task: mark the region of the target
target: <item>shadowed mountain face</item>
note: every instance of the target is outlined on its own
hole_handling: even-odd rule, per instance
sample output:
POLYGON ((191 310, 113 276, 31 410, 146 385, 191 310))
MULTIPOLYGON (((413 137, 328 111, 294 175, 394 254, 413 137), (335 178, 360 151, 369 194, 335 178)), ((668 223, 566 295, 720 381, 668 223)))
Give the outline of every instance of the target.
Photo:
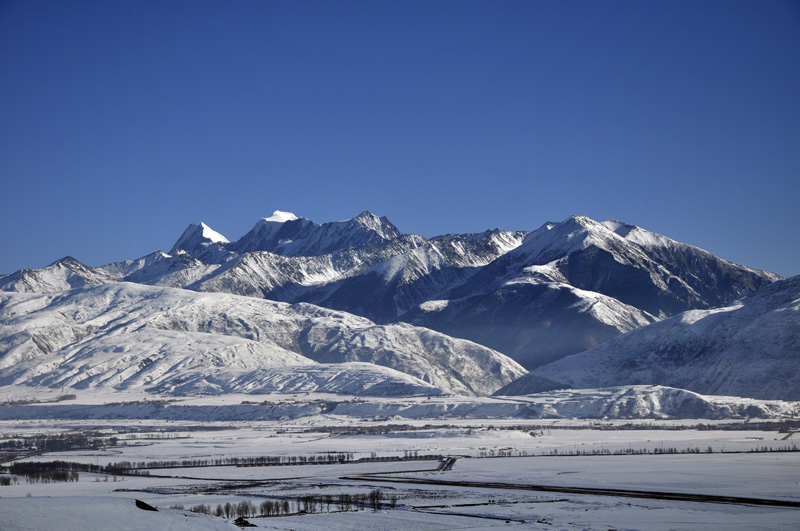
POLYGON ((556 389, 591 388, 651 384, 682 388, 703 394, 739 396, 763 399, 800 400, 800 373, 796 370, 800 355, 800 276, 772 283, 731 305, 707 310, 691 310, 631 332, 594 348, 541 367, 498 391, 499 395, 527 394, 556 389))
POLYGON ((37 271, 26 270, 0 278, 0 290, 42 293, 119 281, 241 295, 290 303, 305 302, 355 314, 382 324, 408 322, 497 349, 530 369, 593 347, 619 335, 686 310, 703 309, 726 304, 778 279, 776 275, 729 263, 705 251, 615 220, 599 223, 578 215, 559 223, 548 223, 533 232, 508 232, 498 229, 476 234, 446 235, 430 239, 402 233, 386 219, 365 212, 350 220, 321 224, 284 212, 276 212, 236 241, 230 241, 203 223, 190 225, 168 255, 160 252, 138 259, 91 268, 69 258, 37 271))
POLYGON ((567 353, 579 352, 591 348, 624 332, 655 321, 653 317, 632 307, 627 306, 614 299, 591 292, 584 292, 562 283, 543 283, 529 284, 521 283, 472 297, 443 302, 442 307, 435 303, 423 304, 420 310, 406 316, 412 323, 435 329, 456 337, 467 338, 505 353, 527 368, 538 366, 561 358, 567 353))

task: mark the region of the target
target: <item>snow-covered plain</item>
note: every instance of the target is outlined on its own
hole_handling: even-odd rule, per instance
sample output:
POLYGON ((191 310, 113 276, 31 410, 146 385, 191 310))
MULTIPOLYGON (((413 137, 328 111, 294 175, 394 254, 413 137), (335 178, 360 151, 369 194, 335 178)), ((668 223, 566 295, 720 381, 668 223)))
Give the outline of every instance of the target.
MULTIPOLYGON (((205 422, 194 419, 103 418, 74 420, 33 418, 0 421, 0 442, 34 436, 76 433, 87 430, 119 439, 116 446, 43 453, 23 460, 45 462, 57 460, 104 466, 125 461, 148 463, 150 476, 119 476, 81 472, 79 481, 64 483, 27 483, 24 477, 0 489, 0 511, 5 529, 227 529, 235 518, 196 515, 187 510, 201 503, 212 507, 243 502, 289 501, 294 514, 308 495, 318 497, 317 513, 275 517, 248 517, 248 521, 264 529, 354 529, 364 525, 377 529, 484 529, 511 526, 539 529, 795 529, 800 519, 800 508, 682 501, 582 493, 549 492, 547 488, 572 487, 756 498, 800 503, 800 452, 795 450, 796 434, 777 432, 779 421, 727 420, 520 418, 355 416, 333 412, 286 419, 205 422), (153 467, 159 462, 194 460, 203 465, 222 458, 317 457, 332 453, 347 453, 354 462, 343 464, 238 467, 234 466, 153 467), (380 510, 342 511, 336 501, 340 494, 365 494, 380 488, 385 496, 380 510), (454 456, 453 469, 439 471, 440 460, 426 455, 454 456), (133 500, 141 500, 160 509, 159 513, 138 510, 133 500), (418 455, 418 460, 375 460, 371 458, 403 458, 418 455), (658 454, 671 449, 690 453, 658 454), (543 486, 546 490, 530 490, 529 486, 543 486), (323 503, 328 494, 334 503, 323 503)), ((198 397, 196 405, 224 409, 242 406, 240 397, 198 397)), ((338 396, 284 395, 285 403, 304 404, 338 396)), ((364 411, 374 399, 350 402, 364 411)), ((70 407, 89 407, 87 394, 70 407)), ((418 406, 444 398, 417 398, 418 406)), ((503 399, 470 399, 489 404, 503 399)), ((282 399, 272 394, 268 400, 277 403, 282 399)))
POLYGON ((150 531, 154 530, 189 529, 201 531, 235 530, 239 528, 232 524, 208 515, 195 514, 191 512, 166 509, 155 511, 142 510, 136 507, 135 500, 102 496, 80 496, 13 498, 0 499, 0 512, 3 516, 2 530, 7 531, 14 531, 48 529, 63 531, 106 531, 116 529, 150 531))

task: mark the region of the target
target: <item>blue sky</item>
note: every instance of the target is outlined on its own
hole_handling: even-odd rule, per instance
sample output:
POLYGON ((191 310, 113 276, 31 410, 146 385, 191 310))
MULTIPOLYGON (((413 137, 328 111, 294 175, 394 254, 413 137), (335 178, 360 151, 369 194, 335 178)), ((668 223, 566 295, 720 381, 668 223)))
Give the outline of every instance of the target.
POLYGON ((388 217, 400 230, 427 236, 489 229, 527 230, 580 213, 601 221, 616 218, 709 250, 729 260, 788 276, 800 274, 800 10, 799 2, 453 1, 396 2, 204 1, 68 2, 0 1, 0 273, 43 266, 69 254, 92 266, 169 249, 189 223, 203 221, 232 240, 278 208, 321 222, 350 218, 365 210, 388 217))

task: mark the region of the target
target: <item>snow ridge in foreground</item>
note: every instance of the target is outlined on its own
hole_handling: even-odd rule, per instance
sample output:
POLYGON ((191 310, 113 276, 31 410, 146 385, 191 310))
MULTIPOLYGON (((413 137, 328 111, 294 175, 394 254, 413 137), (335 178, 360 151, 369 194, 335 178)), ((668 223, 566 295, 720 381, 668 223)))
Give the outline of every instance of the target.
MULTIPOLYGON (((112 419, 119 418, 206 421, 233 421, 283 420, 320 416, 382 420, 419 419, 573 419, 793 419, 800 415, 800 402, 767 401, 732 397, 702 395, 688 391, 660 386, 634 386, 597 389, 567 390, 512 397, 473 397, 433 396, 403 397, 373 396, 368 399, 321 393, 288 394, 274 393, 260 398, 253 395, 230 395, 181 398, 167 397, 158 400, 120 401, 131 397, 123 392, 105 391, 100 395, 79 391, 75 400, 65 403, 10 405, 0 408, 0 420, 59 419, 112 419)), ((9 392, 21 398, 23 389, 18 388, 9 392)))

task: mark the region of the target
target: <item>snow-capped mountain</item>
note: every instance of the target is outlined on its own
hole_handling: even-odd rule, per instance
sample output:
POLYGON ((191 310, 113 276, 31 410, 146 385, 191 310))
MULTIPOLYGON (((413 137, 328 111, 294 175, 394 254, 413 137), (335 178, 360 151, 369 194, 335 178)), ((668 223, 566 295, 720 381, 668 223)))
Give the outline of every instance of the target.
POLYGON ((171 252, 174 253, 183 250, 202 251, 205 247, 216 244, 225 244, 229 243, 226 238, 209 227, 204 222, 197 224, 191 224, 184 232, 174 246, 171 252))
POLYGON ((24 269, 9 275, 0 276, 0 290, 24 293, 45 293, 61 291, 79 287, 102 284, 111 281, 112 277, 106 274, 101 270, 94 269, 81 263, 73 257, 66 257, 38 270, 24 269))
POLYGON ((363 318, 306 304, 291 305, 247 297, 123 283, 107 284, 47 294, 0 293, 0 385, 17 385, 78 388, 109 387, 116 389, 144 388, 153 392, 259 392, 290 389, 344 391, 355 394, 438 394, 486 395, 526 373, 508 357, 479 345, 405 324, 380 326, 363 318))
POLYGON ((457 296, 469 295, 484 290, 493 290, 511 283, 545 281, 567 283, 577 288, 604 294, 656 316, 665 317, 688 309, 705 308, 723 304, 776 280, 778 276, 727 262, 701 249, 614 220, 600 223, 583 216, 573 216, 561 223, 548 223, 528 235, 523 243, 474 277, 471 282, 455 292, 457 296))
POLYGON ((468 280, 474 273, 515 247, 523 240, 524 233, 504 231, 497 229, 477 234, 449 235, 437 237, 429 240, 416 236, 407 245, 401 238, 389 249, 392 253, 383 253, 373 260, 374 265, 311 290, 302 296, 302 300, 366 316, 380 322, 392 322, 404 319, 403 314, 426 301, 439 298, 453 288, 468 280))
POLYGON ((91 268, 69 258, 40 270, 25 270, 0 278, 0 291, 44 293, 119 281, 213 293, 226 293, 292 303, 305 302, 365 317, 379 324, 407 322, 484 345, 506 354, 530 369, 596 346, 619 335, 686 310, 710 308, 730 302, 780 278, 775 275, 730 263, 705 251, 615 220, 600 223, 576 215, 560 223, 547 223, 533 232, 508 232, 498 229, 476 234, 452 234, 431 238, 400 232, 389 220, 365 212, 350 220, 320 224, 287 212, 276 211, 236 241, 229 240, 203 223, 190 224, 168 254, 157 252, 142 258, 91 268))
POLYGON ((775 275, 733 264, 702 250, 618 221, 599 223, 585 217, 574 216, 561 223, 548 223, 528 234, 522 243, 479 270, 466 282, 438 301, 427 301, 403 316, 403 320, 478 342, 502 351, 530 369, 597 345, 621 334, 684 310, 711 307, 729 302, 779 278, 775 275))
POLYGON ((554 389, 587 388, 644 384, 654 384, 682 388, 704 394, 740 396, 764 399, 800 400, 800 373, 797 369, 800 361, 800 275, 765 286, 757 292, 730 305, 706 310, 691 310, 668 319, 639 329, 594 348, 538 368, 497 392, 503 395, 529 394, 554 389))
POLYGON ((267 251, 286 256, 318 256, 332 253, 340 250, 372 245, 379 246, 400 236, 399 230, 384 217, 380 218, 366 211, 354 218, 349 220, 319 224, 304 218, 300 218, 290 213, 277 211, 270 217, 259 221, 253 229, 236 242, 234 249, 241 254, 254 251, 267 251))
POLYGON ((276 211, 269 217, 259 220, 249 232, 233 243, 203 223, 191 224, 175 244, 171 253, 183 251, 195 256, 207 255, 208 248, 213 247, 222 251, 234 252, 239 255, 256 251, 265 251, 286 256, 320 256, 342 250, 367 246, 378 246, 402 236, 399 230, 385 218, 380 218, 366 211, 354 218, 342 221, 319 224, 288 212, 276 211))
MULTIPOLYGON (((168 254, 159 252, 136 260, 109 264, 95 269, 83 266, 111 281, 125 281, 211 292, 224 292, 287 302, 308 302, 361 315, 383 323, 397 322, 399 315, 465 281, 477 270, 521 243, 525 232, 508 232, 497 229, 478 234, 449 235, 428 239, 415 235, 402 234, 387 220, 366 212, 351 220, 319 225, 290 213, 276 211, 271 217, 260 220, 245 236, 231 243, 203 223, 190 224, 168 254)), ((42 292, 51 292, 49 285, 42 284, 42 292)))

